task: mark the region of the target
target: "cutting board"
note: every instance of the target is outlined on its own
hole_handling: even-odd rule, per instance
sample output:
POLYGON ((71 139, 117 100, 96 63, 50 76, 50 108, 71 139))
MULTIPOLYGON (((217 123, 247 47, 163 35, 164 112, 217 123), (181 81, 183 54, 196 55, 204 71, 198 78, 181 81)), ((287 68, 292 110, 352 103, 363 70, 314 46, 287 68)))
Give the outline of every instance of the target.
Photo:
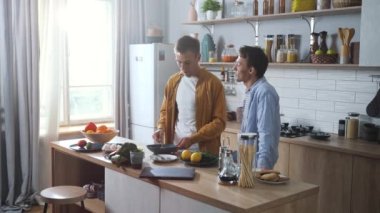
POLYGON ((145 167, 140 174, 140 178, 153 178, 160 179, 181 180, 193 180, 195 176, 195 169, 193 168, 186 168, 172 167, 168 168, 164 167, 159 167, 155 168, 149 167, 145 167))

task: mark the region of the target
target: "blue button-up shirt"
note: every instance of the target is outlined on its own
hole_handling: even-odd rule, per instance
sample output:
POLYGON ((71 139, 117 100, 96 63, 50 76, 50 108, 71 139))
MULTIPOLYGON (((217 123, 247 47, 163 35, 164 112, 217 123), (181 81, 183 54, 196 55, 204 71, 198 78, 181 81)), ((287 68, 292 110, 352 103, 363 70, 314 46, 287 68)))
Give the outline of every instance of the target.
POLYGON ((262 77, 253 84, 246 92, 244 103, 243 119, 242 121, 241 132, 245 133, 250 132, 258 133, 258 142, 255 163, 256 168, 261 168, 272 169, 274 166, 278 158, 278 146, 280 134, 281 123, 280 118, 279 97, 274 87, 268 83, 265 77, 262 77))

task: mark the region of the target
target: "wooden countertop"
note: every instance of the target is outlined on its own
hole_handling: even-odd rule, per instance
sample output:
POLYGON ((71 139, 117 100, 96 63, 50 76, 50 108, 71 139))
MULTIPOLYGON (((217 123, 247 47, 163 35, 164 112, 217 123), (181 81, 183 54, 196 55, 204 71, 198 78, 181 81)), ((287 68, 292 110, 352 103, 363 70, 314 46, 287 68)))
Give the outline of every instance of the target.
MULTIPOLYGON (((328 150, 333 151, 350 154, 358 156, 367 157, 369 158, 380 159, 380 144, 374 142, 370 142, 360 139, 346 139, 343 137, 335 134, 331 134, 331 137, 327 140, 320 140, 314 139, 308 136, 293 138, 280 137, 280 142, 299 145, 306 146, 328 150)), ((227 122, 225 131, 227 132, 238 133, 240 130, 240 123, 234 122, 227 122)))
MULTIPOLYGON (((223 209, 233 212, 259 212, 270 209, 276 206, 282 205, 292 201, 298 200, 305 197, 317 195, 319 190, 318 186, 306 183, 298 182, 291 180, 288 183, 280 185, 270 185, 257 183, 253 189, 247 189, 234 186, 226 186, 218 184, 217 170, 216 167, 210 168, 200 168, 196 167, 196 176, 193 181, 173 180, 160 180, 140 179, 158 186, 214 206, 223 209)), ((49 143, 51 148, 64 153, 125 174, 138 179, 141 170, 136 170, 129 167, 125 168, 119 168, 112 164, 109 160, 105 159, 102 152, 90 153, 82 153, 71 150, 69 146, 76 143, 78 139, 70 140, 49 143)), ((149 150, 145 150, 146 156, 144 160, 144 166, 161 167, 184 167, 183 162, 177 161, 165 164, 155 164, 150 161, 148 157, 152 154, 149 150)), ((110 141, 115 143, 126 142, 132 142, 134 141, 118 137, 110 141)))

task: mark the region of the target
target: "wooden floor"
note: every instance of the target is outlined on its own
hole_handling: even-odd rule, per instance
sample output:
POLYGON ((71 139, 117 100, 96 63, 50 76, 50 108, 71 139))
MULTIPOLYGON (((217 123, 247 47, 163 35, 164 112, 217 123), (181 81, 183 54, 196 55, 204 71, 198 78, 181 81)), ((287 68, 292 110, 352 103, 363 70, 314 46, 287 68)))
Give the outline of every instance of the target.
MULTIPOLYGON (((27 211, 30 213, 42 213, 43 211, 43 206, 41 205, 42 206, 36 205, 32 207, 31 211, 27 211)), ((49 205, 48 212, 49 213, 51 213, 52 212, 50 208, 52 207, 50 206, 49 205)))

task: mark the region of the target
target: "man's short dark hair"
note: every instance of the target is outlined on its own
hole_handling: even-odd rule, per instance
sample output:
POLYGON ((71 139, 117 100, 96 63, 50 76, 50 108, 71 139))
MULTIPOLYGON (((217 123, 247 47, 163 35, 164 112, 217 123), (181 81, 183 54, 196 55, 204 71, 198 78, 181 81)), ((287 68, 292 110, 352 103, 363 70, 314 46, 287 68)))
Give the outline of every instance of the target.
POLYGON ((253 66, 257 72, 257 77, 259 78, 263 77, 267 69, 268 65, 268 58, 260 47, 244 46, 242 46, 239 50, 240 57, 247 59, 247 63, 248 67, 249 67, 253 66))
POLYGON ((179 52, 180 53, 184 53, 188 51, 190 51, 196 54, 200 54, 200 44, 198 40, 190 36, 185 35, 179 39, 178 40, 175 47, 175 51, 179 52))

